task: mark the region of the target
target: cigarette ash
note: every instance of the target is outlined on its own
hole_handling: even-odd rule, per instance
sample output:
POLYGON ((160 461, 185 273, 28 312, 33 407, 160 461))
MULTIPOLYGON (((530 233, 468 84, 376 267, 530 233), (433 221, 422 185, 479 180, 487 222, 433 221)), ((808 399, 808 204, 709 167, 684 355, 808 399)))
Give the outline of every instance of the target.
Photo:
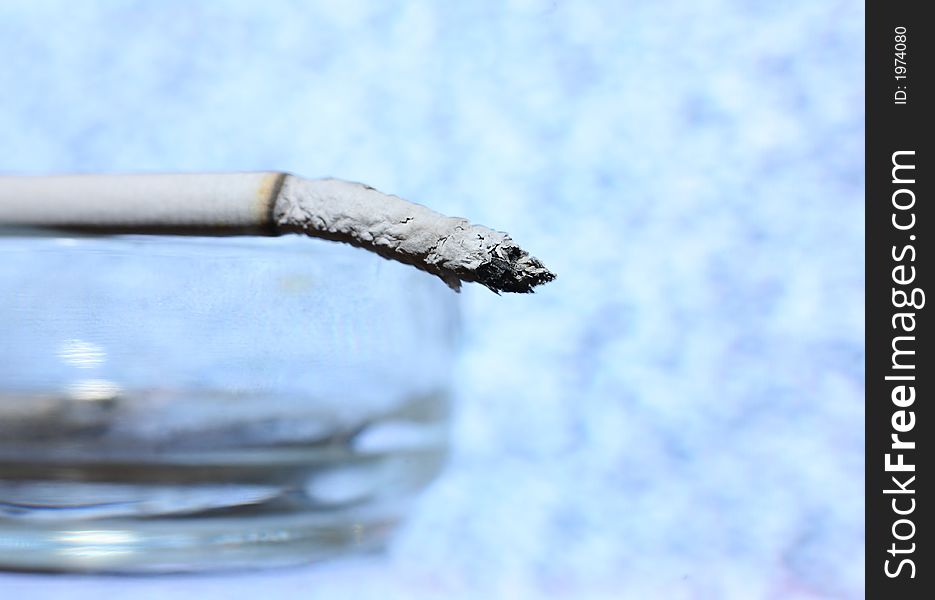
POLYGON ((537 286, 555 279, 554 275, 537 259, 518 246, 507 234, 474 224, 462 218, 444 216, 424 206, 382 193, 367 185, 333 179, 309 180, 288 176, 273 207, 273 219, 280 232, 300 232, 311 236, 344 242, 370 250, 384 257, 411 265, 441 278, 454 290, 459 290, 462 282, 478 282, 496 293, 505 292, 529 293, 537 286))

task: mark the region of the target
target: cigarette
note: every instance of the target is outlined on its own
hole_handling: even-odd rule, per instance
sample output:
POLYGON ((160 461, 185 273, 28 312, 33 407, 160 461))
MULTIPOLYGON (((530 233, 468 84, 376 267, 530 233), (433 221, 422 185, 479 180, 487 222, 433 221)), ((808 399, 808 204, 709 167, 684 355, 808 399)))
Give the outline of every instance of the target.
POLYGON ((281 172, 211 174, 0 176, 0 226, 37 227, 115 234, 205 235, 210 236, 247 235, 275 236, 293 233, 348 243, 438 276, 456 291, 462 282, 477 282, 496 292, 532 292, 534 287, 556 278, 543 264, 512 241, 508 234, 471 223, 463 218, 445 216, 428 208, 378 191, 367 185, 335 179, 307 179, 281 172))

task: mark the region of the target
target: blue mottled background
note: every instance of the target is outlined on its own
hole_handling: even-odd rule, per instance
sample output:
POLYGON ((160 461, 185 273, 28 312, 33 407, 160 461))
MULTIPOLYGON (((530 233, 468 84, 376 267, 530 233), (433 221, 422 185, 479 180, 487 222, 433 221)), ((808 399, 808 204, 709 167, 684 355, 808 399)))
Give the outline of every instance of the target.
POLYGON ((848 1, 515 2, 342 2, 24 1, 0 1, 0 169, 4 172, 279 170, 352 179, 505 230, 559 273, 559 279, 532 297, 498 297, 475 285, 463 293, 466 338, 452 462, 386 557, 250 575, 132 579, 0 575, 3 597, 266 598, 859 598, 863 591, 863 6, 848 1))

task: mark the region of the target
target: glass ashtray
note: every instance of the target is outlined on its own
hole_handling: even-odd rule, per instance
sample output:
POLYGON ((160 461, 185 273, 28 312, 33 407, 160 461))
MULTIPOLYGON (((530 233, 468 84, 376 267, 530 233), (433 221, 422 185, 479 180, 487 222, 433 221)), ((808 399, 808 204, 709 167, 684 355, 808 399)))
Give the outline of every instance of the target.
POLYGON ((380 549, 419 491, 439 473, 446 455, 449 387, 457 317, 456 296, 433 276, 345 245, 295 236, 276 238, 212 238, 153 236, 83 236, 15 230, 0 237, 0 568, 24 570, 130 572, 169 572, 300 564, 347 553, 380 549))

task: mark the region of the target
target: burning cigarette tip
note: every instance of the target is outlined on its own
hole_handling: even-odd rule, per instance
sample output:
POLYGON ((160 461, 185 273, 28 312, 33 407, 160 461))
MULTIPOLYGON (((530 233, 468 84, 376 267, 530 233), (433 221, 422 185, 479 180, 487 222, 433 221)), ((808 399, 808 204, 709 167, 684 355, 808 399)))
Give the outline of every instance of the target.
POLYGON ((517 246, 510 246, 503 252, 495 252, 491 259, 477 267, 477 282, 496 292, 532 293, 535 287, 554 280, 557 276, 547 269, 539 260, 517 246))

